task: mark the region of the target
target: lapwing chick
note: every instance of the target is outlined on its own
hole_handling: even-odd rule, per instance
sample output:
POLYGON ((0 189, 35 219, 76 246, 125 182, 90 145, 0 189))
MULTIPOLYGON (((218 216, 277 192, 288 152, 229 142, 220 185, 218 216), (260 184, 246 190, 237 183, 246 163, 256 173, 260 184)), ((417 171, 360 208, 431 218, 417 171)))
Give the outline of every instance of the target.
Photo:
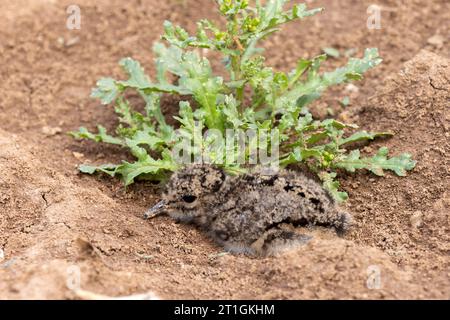
POLYGON ((147 219, 162 213, 166 213, 179 222, 194 224, 209 234, 211 238, 230 252, 262 256, 272 255, 296 245, 306 243, 312 237, 297 232, 295 227, 313 225, 334 228, 339 235, 347 230, 351 222, 351 216, 339 208, 331 196, 315 181, 298 172, 283 170, 269 174, 259 171, 236 176, 230 176, 216 166, 204 164, 196 164, 188 166, 173 174, 167 184, 161 201, 145 213, 147 219))

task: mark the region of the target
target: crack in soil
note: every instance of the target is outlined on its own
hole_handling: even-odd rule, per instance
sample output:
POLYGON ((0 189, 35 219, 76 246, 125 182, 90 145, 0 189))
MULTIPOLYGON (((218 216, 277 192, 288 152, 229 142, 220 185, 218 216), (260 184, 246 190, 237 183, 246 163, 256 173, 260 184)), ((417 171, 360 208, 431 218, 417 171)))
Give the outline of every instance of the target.
POLYGON ((433 80, 430 76, 429 78, 429 83, 432 88, 436 90, 443 91, 447 91, 448 89, 440 87, 437 86, 433 84, 433 80))
POLYGON ((42 193, 41 196, 45 203, 45 208, 46 210, 49 206, 48 200, 46 198, 46 193, 42 193))
POLYGON ((64 225, 67 229, 72 230, 72 228, 66 223, 68 222, 63 221, 59 221, 61 222, 57 222, 53 224, 56 225, 60 224, 64 225))

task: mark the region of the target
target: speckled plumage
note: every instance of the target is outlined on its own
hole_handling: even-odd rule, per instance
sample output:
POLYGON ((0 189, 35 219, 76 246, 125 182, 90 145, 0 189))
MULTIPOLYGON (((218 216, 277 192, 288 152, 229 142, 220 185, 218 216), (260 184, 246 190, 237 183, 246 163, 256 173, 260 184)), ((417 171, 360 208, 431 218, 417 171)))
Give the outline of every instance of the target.
POLYGON ((224 246, 226 250, 233 252, 240 252, 258 255, 269 255, 293 244, 307 241, 310 237, 295 232, 295 226, 310 224, 333 227, 339 232, 345 231, 350 223, 350 215, 340 210, 328 193, 316 182, 299 173, 283 170, 274 174, 266 175, 261 172, 255 172, 238 176, 228 176, 219 168, 209 165, 190 165, 172 175, 163 194, 164 210, 173 218, 182 222, 195 224, 207 232, 215 241, 224 246))

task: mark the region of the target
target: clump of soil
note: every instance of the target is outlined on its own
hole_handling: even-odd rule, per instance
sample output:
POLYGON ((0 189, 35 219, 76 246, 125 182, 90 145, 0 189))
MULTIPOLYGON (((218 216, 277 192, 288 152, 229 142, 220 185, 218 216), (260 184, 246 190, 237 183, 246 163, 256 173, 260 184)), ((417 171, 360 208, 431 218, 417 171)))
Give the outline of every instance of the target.
MULTIPOLYGON (((82 15, 82 30, 65 29, 67 2, 21 0, 5 6, 5 18, 0 23, 0 193, 0 298, 78 298, 74 291, 79 285, 82 289, 111 296, 125 295, 152 291, 164 298, 450 298, 449 217, 449 102, 450 90, 448 28, 446 13, 450 10, 448 1, 382 1, 382 30, 369 30, 365 27, 370 1, 319 1, 327 9, 324 14, 300 25, 288 26, 285 32, 265 43, 271 65, 284 70, 294 67, 296 57, 317 55, 322 47, 336 47, 342 51, 352 48, 379 47, 384 60, 382 66, 371 71, 357 89, 353 87, 338 88, 325 97, 324 105, 340 111, 339 101, 343 95, 351 96, 351 105, 339 116, 368 130, 393 131, 397 134, 391 139, 377 142, 364 149, 372 155, 378 146, 387 145, 393 153, 411 152, 419 164, 405 179, 388 174, 383 179, 367 174, 343 175, 342 186, 352 197, 346 205, 356 221, 353 229, 342 239, 320 228, 313 230, 314 238, 309 244, 275 258, 253 259, 244 256, 225 254, 200 232, 191 226, 180 225, 165 217, 146 222, 141 216, 145 209, 157 201, 159 192, 154 185, 139 183, 125 191, 117 180, 79 175, 75 166, 81 162, 101 162, 118 161, 125 156, 120 150, 73 140, 62 133, 87 124, 105 123, 110 127, 115 126, 112 108, 101 107, 87 96, 99 76, 120 75, 117 61, 126 55, 142 60, 150 74, 154 71, 149 49, 161 32, 163 20, 169 19, 193 29, 195 20, 212 16, 212 2, 208 0, 182 2, 151 0, 110 1, 78 0, 82 15)), ((342 64, 345 58, 330 61, 331 66, 342 64)))

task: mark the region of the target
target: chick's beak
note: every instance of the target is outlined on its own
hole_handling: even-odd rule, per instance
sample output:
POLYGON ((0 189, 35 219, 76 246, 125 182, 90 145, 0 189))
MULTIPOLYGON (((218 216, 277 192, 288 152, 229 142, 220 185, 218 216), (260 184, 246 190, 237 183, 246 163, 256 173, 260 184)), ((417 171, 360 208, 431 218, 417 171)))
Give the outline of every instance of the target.
POLYGON ((149 209, 144 213, 144 219, 150 219, 162 214, 163 214, 166 208, 166 201, 164 200, 162 200, 149 209))

